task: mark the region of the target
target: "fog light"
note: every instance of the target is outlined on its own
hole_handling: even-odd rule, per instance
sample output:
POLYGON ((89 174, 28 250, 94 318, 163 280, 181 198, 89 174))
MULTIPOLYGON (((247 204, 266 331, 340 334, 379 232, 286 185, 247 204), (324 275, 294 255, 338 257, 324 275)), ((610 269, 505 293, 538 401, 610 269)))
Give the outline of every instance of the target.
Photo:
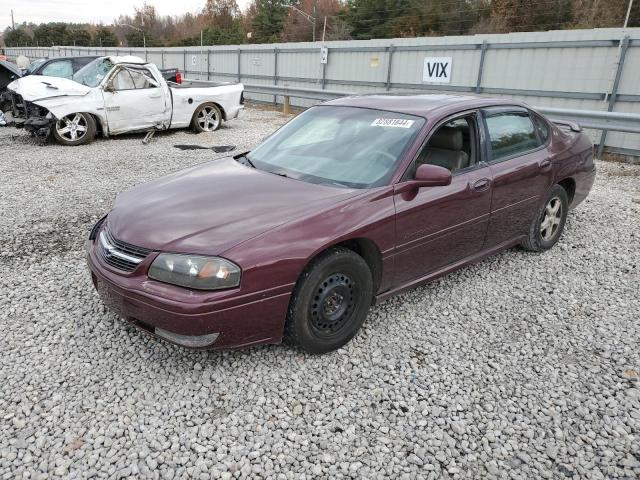
POLYGON ((160 337, 173 342, 182 346, 194 348, 205 347, 213 344, 218 337, 220 333, 215 333, 197 336, 182 335, 175 333, 157 327, 153 330, 155 334, 160 337))

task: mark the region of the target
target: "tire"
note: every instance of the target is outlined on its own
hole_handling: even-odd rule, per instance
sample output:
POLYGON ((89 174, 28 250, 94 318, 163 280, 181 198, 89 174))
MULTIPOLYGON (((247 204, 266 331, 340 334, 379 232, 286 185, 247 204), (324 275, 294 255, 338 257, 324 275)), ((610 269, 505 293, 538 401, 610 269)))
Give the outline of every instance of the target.
POLYGON ((539 212, 530 227, 528 237, 523 241, 522 246, 527 250, 538 252, 548 250, 556 244, 562 234, 565 224, 568 212, 568 196, 566 191, 561 185, 555 185, 546 198, 539 212))
POLYGON ((87 113, 83 113, 79 112, 70 114, 56 121, 52 128, 54 137, 58 143, 68 146, 76 146, 90 143, 94 139, 96 132, 96 124, 93 116, 87 113))
POLYGON ((192 128, 196 133, 207 132, 212 132, 218 130, 222 124, 223 119, 221 111, 219 107, 212 103, 206 103, 199 106, 194 113, 192 121, 192 128))
POLYGON ((297 346, 311 354, 321 354, 338 349, 350 341, 362 326, 372 302, 373 292, 373 283, 371 271, 364 259, 354 252, 345 248, 338 247, 329 250, 314 260, 302 273, 297 283, 291 300, 285 325, 284 338, 286 342, 297 346))

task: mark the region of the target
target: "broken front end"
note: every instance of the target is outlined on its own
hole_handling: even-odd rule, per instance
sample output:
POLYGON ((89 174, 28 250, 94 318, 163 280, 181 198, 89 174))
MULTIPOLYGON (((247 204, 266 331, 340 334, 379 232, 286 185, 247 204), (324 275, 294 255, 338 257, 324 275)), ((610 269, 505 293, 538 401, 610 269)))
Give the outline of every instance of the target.
POLYGON ((0 108, 5 112, 10 112, 13 118, 14 126, 18 128, 23 128, 37 137, 41 139, 47 139, 51 133, 51 129, 56 120, 54 116, 45 108, 28 101, 25 101, 21 95, 7 88, 0 99, 0 108))

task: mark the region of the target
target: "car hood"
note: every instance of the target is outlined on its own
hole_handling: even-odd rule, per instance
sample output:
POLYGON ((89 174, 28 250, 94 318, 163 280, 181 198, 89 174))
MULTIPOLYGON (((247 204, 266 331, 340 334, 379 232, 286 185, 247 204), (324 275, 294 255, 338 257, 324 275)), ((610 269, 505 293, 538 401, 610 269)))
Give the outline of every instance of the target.
POLYGON ((35 101, 64 96, 83 96, 88 94, 91 90, 91 88, 69 79, 37 75, 29 75, 16 80, 9 84, 8 88, 19 94, 27 101, 35 101))
POLYGON ((155 250, 199 254, 218 255, 242 242, 299 217, 323 210, 345 199, 359 194, 363 191, 312 184, 287 178, 241 165, 230 157, 201 165, 136 187, 118 196, 107 220, 108 229, 116 239, 130 244, 155 250))

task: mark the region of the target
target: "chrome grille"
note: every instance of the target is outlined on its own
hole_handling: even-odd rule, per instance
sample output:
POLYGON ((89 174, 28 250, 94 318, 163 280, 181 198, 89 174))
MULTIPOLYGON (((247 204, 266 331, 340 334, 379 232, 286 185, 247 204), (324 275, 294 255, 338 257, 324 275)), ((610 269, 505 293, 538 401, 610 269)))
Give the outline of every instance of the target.
POLYGON ((101 256, 105 263, 113 267, 127 272, 131 272, 147 257, 151 250, 135 246, 129 244, 118 240, 113 237, 106 227, 98 234, 99 248, 101 256))

